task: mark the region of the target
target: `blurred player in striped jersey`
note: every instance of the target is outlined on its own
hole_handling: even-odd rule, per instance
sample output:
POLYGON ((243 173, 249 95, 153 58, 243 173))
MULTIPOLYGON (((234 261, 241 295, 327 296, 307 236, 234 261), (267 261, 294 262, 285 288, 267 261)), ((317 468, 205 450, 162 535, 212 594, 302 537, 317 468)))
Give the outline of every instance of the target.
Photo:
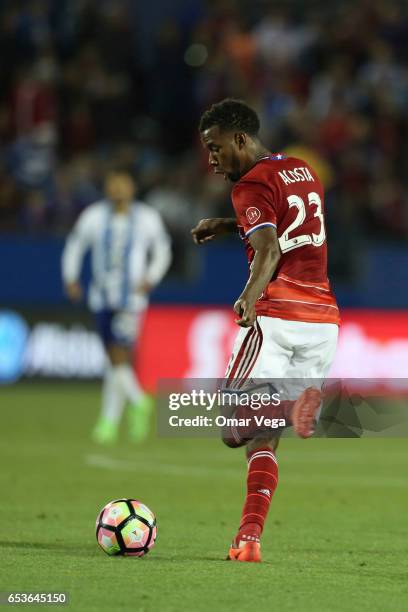
POLYGON ((62 260, 62 275, 67 294, 74 303, 81 300, 83 294, 79 279, 85 251, 91 250, 92 266, 92 277, 88 297, 89 307, 94 312, 97 328, 108 355, 103 385, 101 413, 93 432, 94 441, 105 444, 114 443, 117 437, 119 424, 125 405, 129 404, 130 437, 136 442, 142 441, 148 434, 152 409, 151 400, 142 390, 132 367, 132 350, 139 331, 142 316, 147 306, 149 293, 161 280, 167 271, 171 262, 170 240, 159 215, 154 209, 135 199, 136 186, 131 174, 126 169, 115 169, 108 173, 105 183, 106 198, 87 207, 81 214, 67 239, 62 260))
MULTIPOLYGON (((226 374, 226 389, 250 388, 256 381, 278 381, 285 389, 285 400, 277 407, 271 405, 264 409, 265 416, 285 419, 302 438, 312 435, 322 401, 321 387, 334 357, 338 334, 339 312, 327 278, 327 247, 323 205, 324 197, 322 185, 314 170, 303 160, 268 151, 259 139, 259 120, 255 112, 243 102, 227 99, 213 106, 203 114, 199 127, 202 143, 209 153, 209 163, 215 172, 234 182, 232 197, 235 219, 203 219, 192 231, 195 242, 199 245, 229 232, 238 232, 244 243, 250 267, 249 280, 234 306, 240 328, 226 374)), ((238 531, 229 551, 229 559, 241 561, 260 561, 260 538, 273 494, 278 482, 278 467, 275 454, 280 435, 250 427, 227 427, 223 434, 223 441, 232 448, 246 445, 248 461, 247 494, 238 531)), ((237 406, 232 416, 238 418, 250 417, 250 408, 237 406)))

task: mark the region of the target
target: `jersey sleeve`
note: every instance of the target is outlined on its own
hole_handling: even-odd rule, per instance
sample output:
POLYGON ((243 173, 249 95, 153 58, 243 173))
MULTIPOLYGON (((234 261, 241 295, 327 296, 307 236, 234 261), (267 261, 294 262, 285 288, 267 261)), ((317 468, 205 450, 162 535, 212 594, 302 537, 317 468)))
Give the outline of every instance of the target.
POLYGON ((160 215, 156 210, 149 208, 146 220, 145 231, 149 239, 150 257, 145 272, 145 279, 153 286, 157 285, 162 279, 168 270, 172 261, 171 240, 166 230, 160 215))
POLYGON ((232 201, 236 216, 238 225, 242 227, 246 236, 250 235, 255 231, 264 227, 270 226, 276 228, 277 224, 277 220, 276 211, 271 190, 265 185, 261 183, 242 182, 235 187, 232 193, 232 201))
POLYGON ((65 245, 62 255, 62 276, 64 284, 78 281, 84 256, 91 243, 95 221, 95 210, 91 207, 81 213, 73 229, 68 236, 65 245))

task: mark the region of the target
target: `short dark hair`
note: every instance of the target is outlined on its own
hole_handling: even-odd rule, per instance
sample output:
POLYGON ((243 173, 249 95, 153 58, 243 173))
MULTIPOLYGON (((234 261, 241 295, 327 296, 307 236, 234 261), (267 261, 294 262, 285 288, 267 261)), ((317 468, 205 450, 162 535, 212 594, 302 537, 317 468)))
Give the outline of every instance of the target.
POLYGON ((135 181, 135 175, 133 169, 128 165, 113 165, 108 167, 105 173, 105 178, 107 178, 113 175, 122 175, 127 176, 130 178, 134 181, 135 181))
POLYGON ((218 126, 221 131, 239 131, 244 132, 252 136, 257 137, 260 129, 260 122, 257 113, 242 100, 227 98, 211 106, 208 110, 204 112, 200 120, 199 127, 199 131, 202 132, 216 125, 218 126))

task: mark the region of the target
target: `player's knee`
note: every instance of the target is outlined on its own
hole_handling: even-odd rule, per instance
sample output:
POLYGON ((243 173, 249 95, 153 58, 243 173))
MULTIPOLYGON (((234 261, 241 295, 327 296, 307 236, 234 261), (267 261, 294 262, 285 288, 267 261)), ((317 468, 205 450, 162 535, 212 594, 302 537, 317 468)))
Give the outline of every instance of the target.
POLYGON ((256 438, 256 437, 251 440, 247 442, 246 449, 247 454, 251 454, 255 451, 261 448, 265 448, 269 447, 274 453, 276 451, 279 444, 280 436, 273 436, 275 437, 260 438, 256 438))
POLYGON ((235 440, 232 436, 226 433, 222 435, 222 441, 227 447, 232 448, 238 448, 245 445, 245 441, 239 441, 235 440))
POLYGON ((108 356, 110 361, 113 366, 121 365, 129 363, 130 357, 130 353, 129 349, 118 344, 112 344, 107 347, 108 356))

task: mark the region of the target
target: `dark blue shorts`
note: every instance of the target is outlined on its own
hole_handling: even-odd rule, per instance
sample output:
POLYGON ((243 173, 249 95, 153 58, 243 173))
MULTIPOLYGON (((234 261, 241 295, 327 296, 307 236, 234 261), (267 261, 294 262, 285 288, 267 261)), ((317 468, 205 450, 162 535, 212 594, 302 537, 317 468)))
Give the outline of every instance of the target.
POLYGON ((102 310, 95 313, 95 322, 98 333, 102 340, 105 346, 116 344, 130 348, 132 347, 136 339, 139 327, 140 317, 140 313, 133 311, 102 310))

